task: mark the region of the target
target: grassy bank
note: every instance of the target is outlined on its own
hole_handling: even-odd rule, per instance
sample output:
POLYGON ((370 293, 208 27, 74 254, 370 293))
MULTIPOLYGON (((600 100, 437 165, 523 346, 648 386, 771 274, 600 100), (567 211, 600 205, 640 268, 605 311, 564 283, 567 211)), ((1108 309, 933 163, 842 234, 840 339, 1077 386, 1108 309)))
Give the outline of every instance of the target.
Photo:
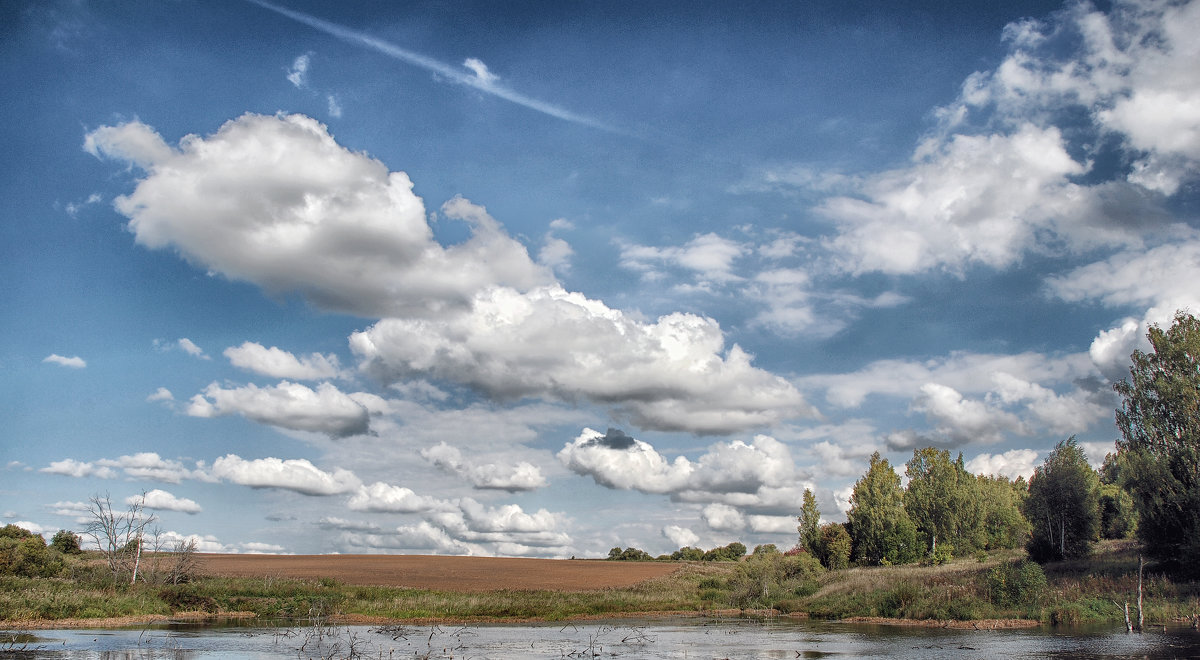
MULTIPOLYGON (((712 612, 732 609, 765 610, 823 618, 879 617, 918 620, 974 620, 1021 619, 1060 624, 1124 621, 1120 604, 1137 600, 1137 550, 1130 544, 1107 543, 1089 560, 1039 566, 1024 561, 1019 553, 956 561, 940 566, 862 567, 830 572, 798 570, 771 573, 772 564, 756 565, 759 558, 738 562, 681 562, 678 571, 631 587, 577 592, 537 591, 504 591, 472 593, 347 585, 331 580, 310 581, 289 579, 202 577, 181 585, 143 585, 114 587, 105 583, 103 575, 80 568, 69 578, 0 578, 0 625, 16 626, 28 621, 169 615, 187 612, 217 615, 238 612, 269 618, 281 617, 307 619, 339 616, 356 620, 463 621, 559 620, 593 616, 616 616, 655 612, 712 612)), ((1151 570, 1144 579, 1146 621, 1158 624, 1189 619, 1200 611, 1200 584, 1174 581, 1151 570)))
MULTIPOLYGON (((1139 563, 1136 546, 1130 542, 1103 542, 1089 559, 1039 565, 1026 561, 1023 552, 1013 551, 977 559, 959 559, 940 566, 916 565, 854 568, 826 573, 797 598, 781 596, 773 602, 761 603, 778 609, 800 611, 812 617, 838 619, 857 617, 878 617, 917 620, 969 620, 1023 619, 1055 624, 1124 622, 1123 605, 1128 602, 1135 621, 1139 563)), ((1147 625, 1193 620, 1200 611, 1200 583, 1172 579, 1150 567, 1143 576, 1144 614, 1147 625)))

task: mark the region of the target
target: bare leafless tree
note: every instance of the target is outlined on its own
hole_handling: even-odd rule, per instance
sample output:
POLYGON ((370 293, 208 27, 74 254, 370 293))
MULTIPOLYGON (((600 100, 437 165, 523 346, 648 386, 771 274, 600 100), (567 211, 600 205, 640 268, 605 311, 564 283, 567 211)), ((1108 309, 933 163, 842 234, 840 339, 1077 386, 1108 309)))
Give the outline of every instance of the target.
POLYGON ((200 566, 200 560, 197 550, 197 542, 195 538, 180 538, 175 534, 166 532, 157 526, 143 535, 141 569, 138 574, 143 581, 150 584, 177 584, 188 581, 195 576, 200 566))
POLYGON ((156 521, 156 516, 145 511, 145 492, 140 497, 132 499, 125 511, 115 511, 108 493, 103 495, 95 494, 89 498, 88 512, 92 519, 83 532, 94 541, 107 562, 115 583, 121 581, 123 575, 130 575, 130 581, 136 581, 143 537, 147 527, 156 521))

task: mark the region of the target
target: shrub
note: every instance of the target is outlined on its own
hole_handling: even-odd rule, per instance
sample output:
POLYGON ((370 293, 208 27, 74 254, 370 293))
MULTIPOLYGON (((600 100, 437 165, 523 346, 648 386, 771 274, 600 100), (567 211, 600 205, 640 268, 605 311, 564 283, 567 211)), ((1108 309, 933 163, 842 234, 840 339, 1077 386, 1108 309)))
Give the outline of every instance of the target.
POLYGON ((57 532, 53 537, 50 546, 59 552, 65 554, 81 554, 82 550, 80 537, 72 532, 64 529, 57 532))
POLYGON ((818 560, 806 554, 788 557, 778 553, 760 553, 741 563, 729 581, 732 603, 741 608, 756 606, 768 606, 793 597, 807 595, 816 591, 818 577, 823 571, 818 560))
POLYGON ((988 594, 992 603, 1005 607, 1009 607, 1025 603, 1033 603, 1040 600, 1047 585, 1046 577, 1040 565, 1029 560, 1020 560, 1003 563, 990 570, 987 574, 988 594))
POLYGON ((19 528, 14 528, 23 531, 30 535, 22 537, 17 536, 7 529, 15 526, 9 525, 4 529, 10 533, 0 536, 0 574, 27 577, 52 577, 59 574, 63 568, 63 562, 61 554, 48 548, 43 538, 39 535, 35 535, 19 528))
POLYGON ((937 565, 943 565, 948 563, 953 557, 953 546, 948 543, 941 543, 935 549, 931 557, 932 564, 937 565))

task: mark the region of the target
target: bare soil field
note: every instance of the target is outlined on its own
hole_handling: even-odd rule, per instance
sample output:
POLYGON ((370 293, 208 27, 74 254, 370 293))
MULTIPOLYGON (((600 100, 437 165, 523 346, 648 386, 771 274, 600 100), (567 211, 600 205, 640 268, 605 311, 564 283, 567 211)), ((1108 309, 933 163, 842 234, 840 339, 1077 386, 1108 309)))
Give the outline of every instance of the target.
POLYGON ((261 555, 201 554, 201 572, 209 575, 235 577, 271 577, 315 580, 322 578, 331 578, 346 584, 392 586, 458 592, 477 592, 507 590, 583 591, 628 586, 668 574, 679 568, 680 564, 661 562, 617 562, 601 560, 568 560, 406 555, 261 555))

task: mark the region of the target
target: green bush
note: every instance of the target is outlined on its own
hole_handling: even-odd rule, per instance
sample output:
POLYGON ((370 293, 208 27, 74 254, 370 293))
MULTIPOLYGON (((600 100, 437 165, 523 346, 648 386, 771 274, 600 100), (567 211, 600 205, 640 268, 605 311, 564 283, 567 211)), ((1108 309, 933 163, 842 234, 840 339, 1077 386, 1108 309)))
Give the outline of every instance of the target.
POLYGON ((931 560, 934 565, 943 565, 948 563, 953 557, 953 546, 947 543, 942 543, 937 546, 932 555, 931 560))
POLYGON ((740 608, 757 607, 778 607, 779 601, 793 601, 795 596, 809 595, 817 590, 817 577, 824 572, 819 562, 808 554, 788 557, 778 553, 760 553, 739 564, 737 570, 729 580, 732 604, 740 608))
POLYGON ((62 554, 82 554, 81 537, 66 529, 58 531, 53 537, 50 546, 62 554))
POLYGON ((987 589, 989 598, 993 604, 1005 607, 1039 602, 1047 586, 1046 576, 1040 565, 1029 560, 1020 560, 1003 563, 990 570, 987 574, 987 589))
POLYGON ((43 538, 13 525, 7 525, 0 533, 0 575, 12 575, 26 577, 52 577, 58 575, 63 569, 62 554, 47 547, 43 538), (26 536, 20 535, 13 530, 24 532, 26 536))

